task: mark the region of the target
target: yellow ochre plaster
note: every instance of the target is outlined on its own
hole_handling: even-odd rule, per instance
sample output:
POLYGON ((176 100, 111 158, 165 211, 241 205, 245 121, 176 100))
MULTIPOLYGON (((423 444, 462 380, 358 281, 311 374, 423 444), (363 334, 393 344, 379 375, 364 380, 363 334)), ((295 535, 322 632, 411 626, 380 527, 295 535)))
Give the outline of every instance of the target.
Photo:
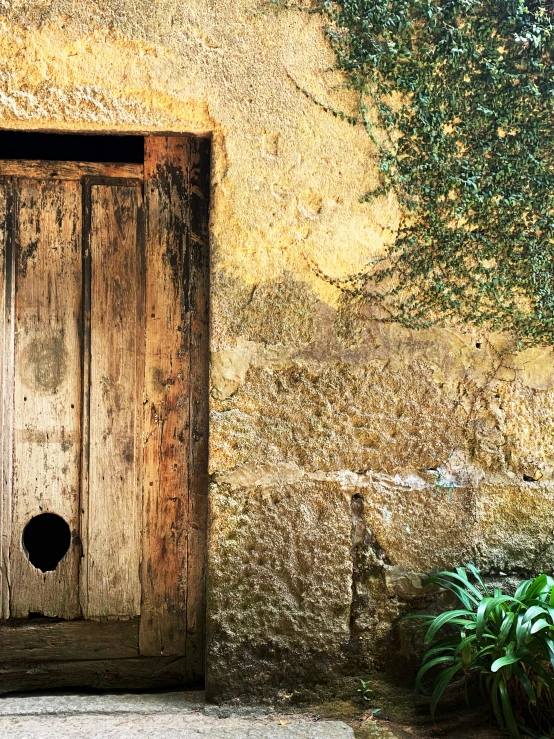
POLYGON ((87 3, 71 3, 74 15, 67 15, 70 3, 6 3, 10 9, 0 23, 0 124, 3 128, 88 131, 177 131, 213 134, 214 140, 212 231, 216 259, 221 269, 249 284, 272 280, 285 269, 311 284, 319 297, 334 303, 338 292, 313 274, 309 262, 314 260, 326 273, 336 276, 359 270, 391 238, 397 218, 396 203, 390 198, 371 205, 358 201, 376 182, 373 148, 361 125, 355 128, 317 107, 299 91, 293 80, 316 97, 339 108, 351 111, 356 101, 340 87, 341 79, 331 69, 334 58, 326 43, 319 19, 312 15, 279 11, 267 3, 250 0, 212 4, 197 0, 182 8, 171 2, 142 3, 114 3, 111 11, 86 14, 87 3))

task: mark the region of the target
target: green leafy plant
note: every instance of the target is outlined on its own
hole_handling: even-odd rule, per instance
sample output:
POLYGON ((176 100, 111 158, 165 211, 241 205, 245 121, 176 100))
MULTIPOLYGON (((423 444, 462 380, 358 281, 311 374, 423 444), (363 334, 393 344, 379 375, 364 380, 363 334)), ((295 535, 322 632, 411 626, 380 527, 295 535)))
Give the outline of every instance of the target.
POLYGON ((361 687, 357 689, 357 692, 360 693, 364 701, 372 701, 372 695, 373 691, 370 687, 369 681, 366 681, 360 678, 360 685, 361 687))
MULTIPOLYGON (((369 681, 361 679, 359 681, 361 687, 357 689, 357 692, 361 694, 363 701, 369 703, 373 702, 374 698, 373 694, 373 690, 371 689, 369 681)), ((366 717, 376 718, 379 713, 380 713, 381 709, 377 707, 373 707, 366 713, 363 715, 366 717)))
POLYGON ((406 617, 426 620, 429 624, 425 638, 426 651, 415 684, 424 693, 429 693, 424 684, 424 678, 433 673, 430 708, 433 719, 439 701, 448 685, 458 677, 477 673, 483 693, 489 700, 499 725, 515 738, 522 732, 539 738, 550 732, 554 719, 554 579, 542 573, 533 580, 523 580, 512 597, 496 589, 490 593, 474 565, 452 571, 442 571, 427 578, 423 584, 433 583, 455 595, 462 607, 436 615, 412 614, 406 617), (471 582, 468 570, 477 583, 471 582))
MULTIPOLYGON (((401 208, 399 228, 390 234, 391 247, 359 273, 336 279, 321 275, 351 295, 380 307, 374 312, 378 320, 400 322, 415 329, 437 323, 466 324, 510 332, 521 345, 554 344, 554 5, 550 0, 306 0, 291 6, 324 14, 327 35, 336 53, 337 67, 345 73, 347 86, 359 93, 359 113, 341 117, 353 125, 364 125, 375 147, 381 184, 362 199, 370 201, 395 193, 401 208)), ((340 112, 311 95, 312 101, 337 116, 340 112)))

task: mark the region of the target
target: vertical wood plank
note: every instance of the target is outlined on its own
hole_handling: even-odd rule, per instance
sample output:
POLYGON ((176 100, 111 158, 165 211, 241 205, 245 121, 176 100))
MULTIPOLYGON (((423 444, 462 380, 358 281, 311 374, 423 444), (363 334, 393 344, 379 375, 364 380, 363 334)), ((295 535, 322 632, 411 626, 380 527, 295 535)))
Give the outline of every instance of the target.
POLYGON ((192 681, 204 676, 206 553, 208 505, 208 441, 209 329, 209 208, 211 143, 209 139, 193 138, 191 142, 190 235, 190 274, 189 283, 191 326, 190 365, 191 388, 190 393, 191 420, 190 449, 189 500, 187 550, 187 636, 186 655, 187 675, 192 681))
POLYGON ((16 239, 14 425, 12 528, 10 552, 10 616, 25 617, 31 612, 73 619, 80 615, 78 596, 79 537, 80 413, 81 378, 79 333, 81 318, 81 188, 78 182, 18 180, 16 239), (24 527, 32 517, 44 512, 56 513, 64 518, 72 532, 70 549, 54 571, 44 573, 32 566, 23 548, 22 537, 24 527))
POLYGON ((82 558, 80 570, 79 594, 81 609, 84 616, 89 613, 88 604, 88 568, 89 492, 90 440, 90 401, 91 329, 91 191, 89 179, 83 182, 83 289, 82 299, 83 309, 82 352, 81 447, 81 487, 80 491, 81 535, 82 558))
POLYGON ((186 647, 187 547, 189 460, 190 326, 190 304, 185 285, 188 280, 189 255, 188 250, 190 140, 185 137, 152 136, 145 139, 146 256, 146 333, 144 431, 144 483, 142 597, 139 648, 142 655, 183 655, 186 647))
POLYGON ((1 462, 0 495, 0 618, 9 618, 9 539, 11 532, 11 491, 12 469, 13 411, 13 296, 11 288, 13 253, 12 245, 13 227, 13 197, 12 182, 5 180, 0 182, 0 376, 1 398, 0 405, 2 436, 0 447, 1 462))
POLYGON ((140 459, 138 437, 141 412, 142 379, 137 373, 143 307, 139 307, 141 264, 139 231, 141 192, 137 185, 93 184, 91 188, 90 245, 91 267, 89 481, 88 500, 88 526, 84 561, 87 591, 85 616, 89 618, 134 616, 140 614, 140 581, 139 577, 142 492, 138 483, 140 459))

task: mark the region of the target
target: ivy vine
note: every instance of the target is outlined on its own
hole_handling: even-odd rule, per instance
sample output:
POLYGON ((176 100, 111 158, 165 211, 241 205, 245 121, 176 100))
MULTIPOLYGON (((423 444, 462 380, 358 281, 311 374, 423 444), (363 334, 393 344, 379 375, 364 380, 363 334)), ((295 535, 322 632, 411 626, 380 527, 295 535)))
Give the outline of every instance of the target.
POLYGON ((326 0, 316 8, 326 16, 327 34, 337 54, 337 66, 345 73, 348 85, 359 93, 360 107, 359 122, 365 126, 379 153, 380 186, 365 196, 368 201, 395 192, 401 207, 401 218, 396 238, 386 254, 355 275, 332 281, 347 292, 387 308, 383 318, 417 328, 443 322, 469 324, 514 335, 521 345, 554 344, 554 0, 342 0, 326 0))

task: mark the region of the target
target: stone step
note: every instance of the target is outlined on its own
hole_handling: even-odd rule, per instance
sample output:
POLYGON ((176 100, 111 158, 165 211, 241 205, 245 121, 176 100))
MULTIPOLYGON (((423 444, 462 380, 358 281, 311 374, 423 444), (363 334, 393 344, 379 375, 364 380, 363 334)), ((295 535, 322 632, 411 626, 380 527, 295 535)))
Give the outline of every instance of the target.
POLYGON ((209 706, 202 701, 202 694, 172 692, 153 694, 122 694, 82 695, 68 694, 5 696, 0 699, 0 736, 4 739, 189 739, 203 737, 214 739, 353 739, 353 730, 344 723, 337 721, 315 721, 307 714, 282 714, 262 708, 209 706))

